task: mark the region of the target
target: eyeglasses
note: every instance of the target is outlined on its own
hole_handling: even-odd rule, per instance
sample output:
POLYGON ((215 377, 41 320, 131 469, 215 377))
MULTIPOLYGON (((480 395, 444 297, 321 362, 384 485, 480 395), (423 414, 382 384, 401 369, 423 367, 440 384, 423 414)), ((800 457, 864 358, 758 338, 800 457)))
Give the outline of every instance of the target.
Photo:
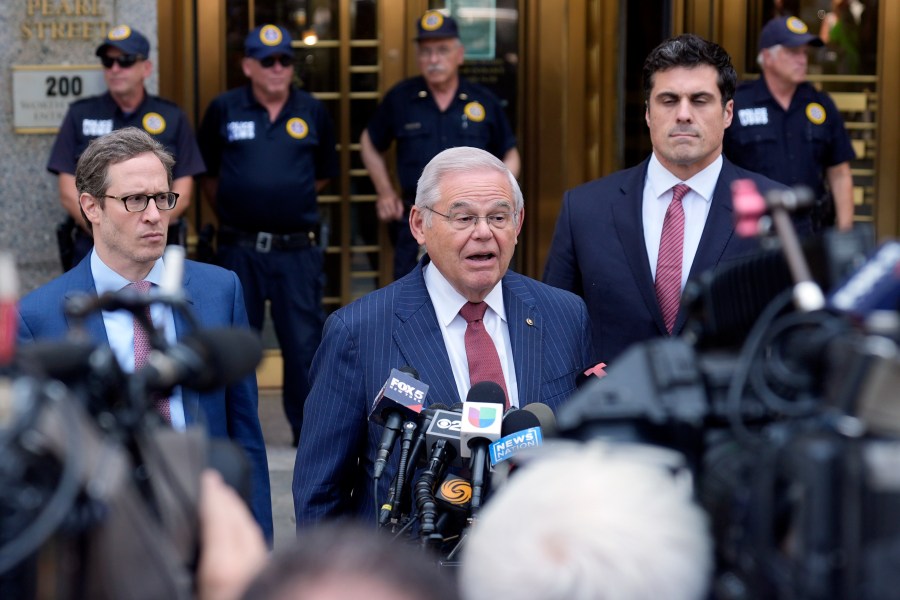
POLYGON ((260 64, 263 68, 272 68, 276 61, 281 64, 281 66, 286 68, 292 66, 294 61, 292 56, 284 55, 273 56, 272 55, 259 60, 260 64))
POLYGON ((479 216, 468 214, 460 214, 446 215, 435 210, 429 207, 424 207, 428 210, 446 219, 453 228, 459 231, 464 231, 477 226, 478 221, 483 219, 490 227, 496 230, 504 230, 514 219, 514 213, 496 213, 484 216, 479 216))
POLYGON ((141 60, 141 56, 136 54, 127 54, 114 57, 107 56, 105 55, 100 57, 103 67, 107 69, 112 68, 114 64, 118 64, 120 68, 126 69, 132 67, 139 60, 141 60))
POLYGON ((104 195, 104 198, 111 198, 122 201, 127 212, 141 212, 145 210, 149 204, 151 197, 159 210, 170 210, 175 207, 179 194, 174 192, 162 192, 150 195, 144 194, 135 194, 121 197, 109 195, 104 195))
POLYGON ((433 56, 441 58, 447 58, 452 53, 455 48, 454 46, 446 45, 440 45, 435 47, 419 47, 417 51, 419 57, 424 58, 429 58, 433 56))

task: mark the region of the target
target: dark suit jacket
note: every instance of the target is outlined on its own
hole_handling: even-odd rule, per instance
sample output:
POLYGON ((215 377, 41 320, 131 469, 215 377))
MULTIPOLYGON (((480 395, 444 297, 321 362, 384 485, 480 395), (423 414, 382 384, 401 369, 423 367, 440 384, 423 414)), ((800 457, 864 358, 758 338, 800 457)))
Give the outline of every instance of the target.
MULTIPOLYGON (((424 281, 422 267, 427 258, 408 275, 390 285, 364 297, 330 315, 310 373, 312 390, 306 401, 303 426, 294 471, 293 492, 298 528, 324 519, 350 515, 374 521, 373 465, 383 428, 367 421, 374 400, 392 369, 408 365, 418 370, 419 379, 430 386, 424 404, 440 403, 450 406, 460 401, 440 327, 424 281)), ((521 406, 541 401, 555 410, 575 389, 576 375, 585 369, 591 356, 589 319, 582 299, 510 271, 501 281, 521 406)), ((398 466, 396 450, 380 481, 379 501, 383 501, 398 466)))
MULTIPOLYGON (((642 200, 649 158, 642 164, 587 183, 566 192, 546 264, 543 280, 548 284, 574 292, 585 299, 593 326, 593 343, 598 360, 610 363, 623 351, 634 343, 667 334, 657 300, 643 233, 642 200)), ((744 178, 753 179, 761 193, 784 186, 762 176, 740 168, 724 159, 708 216, 690 273, 691 278, 724 262, 753 252, 759 248, 756 239, 743 239, 735 234, 730 185, 733 180, 744 178)), ((684 326, 686 315, 682 309, 673 328, 673 334, 678 334, 684 326)))
MULTIPOLYGON (((266 451, 258 415, 258 396, 255 374, 250 374, 237 383, 209 392, 202 393, 182 387, 186 420, 190 424, 201 414, 211 436, 231 439, 244 449, 250 461, 252 470, 252 510, 268 539, 272 538, 272 516, 270 487, 266 451)), ((65 337, 71 327, 63 311, 64 301, 73 294, 96 293, 88 255, 75 268, 25 296, 19 304, 18 338, 21 344, 37 339, 59 339, 65 337)), ((249 327, 241 287, 235 274, 215 266, 185 260, 183 283, 188 300, 201 328, 226 326, 249 327)), ((101 313, 95 313, 86 320, 86 327, 93 341, 99 344, 109 344, 101 313)), ((189 331, 189 325, 176 310, 175 315, 176 336, 180 337, 189 331)))

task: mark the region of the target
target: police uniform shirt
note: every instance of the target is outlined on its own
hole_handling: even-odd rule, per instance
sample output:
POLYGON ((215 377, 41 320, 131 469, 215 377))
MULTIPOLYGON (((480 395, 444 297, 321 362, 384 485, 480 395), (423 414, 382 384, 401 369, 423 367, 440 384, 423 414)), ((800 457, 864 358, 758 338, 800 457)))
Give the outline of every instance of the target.
POLYGON ((209 175, 218 177, 216 208, 220 223, 246 231, 264 231, 276 233, 292 233, 306 230, 319 222, 316 181, 338 176, 338 160, 335 148, 334 127, 325 106, 311 95, 292 86, 287 102, 274 122, 270 122, 268 110, 255 99, 248 85, 220 95, 212 101, 201 123, 198 138, 209 175))
POLYGON ((170 101, 145 93, 143 101, 133 113, 125 114, 108 93, 76 101, 71 104, 61 125, 52 150, 47 169, 54 174, 64 173, 74 174, 78 158, 92 140, 113 131, 132 126, 142 129, 159 141, 176 159, 172 174, 175 179, 202 174, 205 170, 200 152, 186 116, 178 106, 170 101))
POLYGON ((763 78, 742 84, 736 91, 732 124, 725 132, 724 152, 731 161, 742 167, 760 173, 789 186, 801 184, 811 187, 817 199, 825 194, 825 169, 855 159, 855 154, 841 116, 828 94, 817 91, 810 83, 802 83, 796 90, 787 111, 782 108, 770 93, 763 78))
POLYGON ((418 180, 426 164, 440 152, 450 147, 469 146, 484 149, 502 160, 506 153, 516 146, 516 139, 499 101, 487 88, 460 78, 457 93, 445 112, 440 111, 421 75, 399 83, 388 92, 368 124, 367 130, 374 147, 381 152, 385 152, 396 138, 397 144, 397 170, 404 200, 413 201, 418 180))

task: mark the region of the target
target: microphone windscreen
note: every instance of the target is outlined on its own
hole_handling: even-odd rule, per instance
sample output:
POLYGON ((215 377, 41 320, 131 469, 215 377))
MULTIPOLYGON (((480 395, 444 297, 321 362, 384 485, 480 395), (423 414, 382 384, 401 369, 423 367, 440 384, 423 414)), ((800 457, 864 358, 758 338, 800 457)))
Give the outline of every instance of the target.
POLYGON ((466 398, 466 402, 495 403, 503 405, 506 403, 506 396, 502 388, 497 383, 490 381, 483 381, 475 384, 470 388, 466 398))
POLYGON ((450 408, 446 405, 442 403, 438 402, 431 404, 428 407, 429 410, 450 410, 450 408))
POLYGON ((535 427, 540 427, 540 422, 537 416, 530 412, 522 410, 512 412, 508 412, 505 416, 502 422, 501 436, 504 437, 511 434, 535 427))
POLYGON ((554 437, 558 435, 558 429, 555 415, 551 409, 546 404, 540 403, 531 403, 525 406, 523 410, 533 414, 538 418, 542 432, 545 437, 554 437))
POLYGON ((405 373, 410 375, 416 379, 420 379, 419 372, 413 367, 407 365, 399 368, 398 370, 405 373))
POLYGON ((84 341, 62 340, 64 341, 37 341, 21 346, 18 350, 16 358, 18 365, 24 372, 34 375, 43 376, 69 383, 85 376, 90 370, 90 358, 95 346, 92 342, 84 341))

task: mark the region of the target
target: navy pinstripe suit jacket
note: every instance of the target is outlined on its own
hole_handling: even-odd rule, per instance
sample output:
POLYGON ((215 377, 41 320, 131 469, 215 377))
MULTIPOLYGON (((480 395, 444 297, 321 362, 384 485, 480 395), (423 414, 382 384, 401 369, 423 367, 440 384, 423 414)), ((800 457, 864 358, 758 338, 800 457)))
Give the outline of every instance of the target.
MULTIPOLYGON (((306 401, 303 426, 294 469, 293 493, 298 528, 335 517, 350 516, 375 520, 372 469, 383 427, 367 422, 372 403, 393 368, 409 365, 417 369, 421 380, 430 386, 424 405, 440 402, 448 406, 460 401, 439 324, 424 281, 422 268, 427 258, 407 276, 333 313, 328 319, 311 371, 311 392, 306 401)), ((509 271, 501 281, 521 405, 541 401, 556 410, 575 390, 576 375, 588 365, 592 355, 589 319, 584 302, 577 296, 509 271)), ((381 480, 378 501, 383 501, 396 470, 398 452, 394 452, 381 480)))

